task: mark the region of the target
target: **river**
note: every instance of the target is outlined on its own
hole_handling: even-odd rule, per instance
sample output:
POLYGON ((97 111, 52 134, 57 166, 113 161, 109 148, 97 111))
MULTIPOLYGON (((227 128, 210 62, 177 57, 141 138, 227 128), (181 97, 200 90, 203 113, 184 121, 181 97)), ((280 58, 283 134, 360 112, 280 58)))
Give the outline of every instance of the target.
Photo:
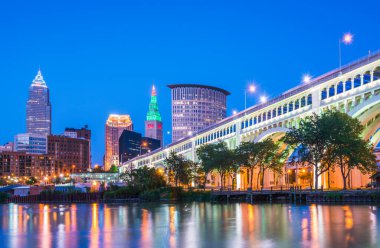
POLYGON ((379 206, 363 205, 321 205, 259 204, 255 205, 244 203, 217 204, 209 203, 153 204, 126 204, 122 205, 104 204, 74 204, 70 205, 36 204, 31 205, 21 204, 8 204, 0 205, 0 247, 20 248, 25 247, 68 247, 72 248, 97 247, 226 247, 236 248, 241 247, 380 247, 380 221, 379 206))

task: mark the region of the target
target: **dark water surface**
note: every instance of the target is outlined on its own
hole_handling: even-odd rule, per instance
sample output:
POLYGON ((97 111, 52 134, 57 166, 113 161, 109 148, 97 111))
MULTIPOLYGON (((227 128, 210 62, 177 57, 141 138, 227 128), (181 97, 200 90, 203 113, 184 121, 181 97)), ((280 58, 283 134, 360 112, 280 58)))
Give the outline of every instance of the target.
POLYGON ((234 248, 241 247, 380 247, 380 215, 377 206, 361 205, 343 205, 339 206, 323 205, 306 205, 302 206, 283 204, 270 204, 254 205, 244 203, 222 204, 200 203, 187 203, 185 204, 138 204, 120 205, 98 204, 48 205, 43 204, 25 205, 14 204, 0 205, 0 247, 68 247, 72 248, 81 247, 228 247, 234 248))

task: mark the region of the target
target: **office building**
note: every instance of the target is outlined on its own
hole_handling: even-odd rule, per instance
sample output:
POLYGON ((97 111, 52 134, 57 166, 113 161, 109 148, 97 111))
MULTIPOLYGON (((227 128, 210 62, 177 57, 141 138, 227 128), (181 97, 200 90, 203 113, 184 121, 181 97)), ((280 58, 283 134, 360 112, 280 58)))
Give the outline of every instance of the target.
POLYGON ((220 121, 226 117, 226 103, 227 97, 230 93, 227 91, 220 88, 209 86, 194 84, 175 84, 167 86, 171 89, 172 105, 172 141, 174 142, 191 135, 207 127, 220 121))
POLYGON ((139 133, 127 130, 124 130, 122 134, 119 139, 119 149, 120 163, 125 162, 135 157, 160 148, 160 140, 154 139, 148 137, 144 137, 139 133))
POLYGON ((43 134, 27 133, 23 133, 25 134, 19 134, 15 135, 14 146, 14 151, 22 152, 26 152, 28 154, 47 154, 47 136, 43 134))
POLYGON ((105 151, 104 164, 104 168, 107 172, 110 169, 111 165, 119 165, 119 139, 121 135, 124 130, 128 130, 133 131, 133 126, 132 121, 129 115, 120 115, 110 114, 106 122, 105 129, 105 151))
POLYGON ((26 110, 27 133, 45 135, 49 135, 51 132, 51 105, 49 97, 49 90, 44 80, 40 70, 39 70, 29 89, 29 93, 26 110))

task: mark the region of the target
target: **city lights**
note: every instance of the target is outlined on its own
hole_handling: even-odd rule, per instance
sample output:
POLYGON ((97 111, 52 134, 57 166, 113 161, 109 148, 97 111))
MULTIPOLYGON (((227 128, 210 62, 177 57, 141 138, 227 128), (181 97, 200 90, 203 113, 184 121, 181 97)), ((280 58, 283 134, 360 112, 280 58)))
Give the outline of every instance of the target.
POLYGON ((237 110, 233 110, 232 113, 234 115, 238 114, 237 113, 237 110))

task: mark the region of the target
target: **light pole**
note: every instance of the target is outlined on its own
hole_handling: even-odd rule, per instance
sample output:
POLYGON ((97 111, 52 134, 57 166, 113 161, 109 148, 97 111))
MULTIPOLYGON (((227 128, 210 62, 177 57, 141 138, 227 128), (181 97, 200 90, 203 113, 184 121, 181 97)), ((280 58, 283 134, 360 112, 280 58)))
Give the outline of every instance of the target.
POLYGON ((341 73, 342 62, 342 58, 341 43, 345 43, 343 44, 348 45, 352 43, 353 41, 353 35, 350 33, 345 33, 341 39, 340 38, 338 43, 339 47, 339 72, 341 73))
POLYGON ((252 84, 248 86, 249 87, 245 89, 244 92, 244 97, 245 95, 244 101, 245 105, 244 106, 244 111, 247 107, 247 91, 250 93, 254 93, 256 91, 256 87, 252 84))

